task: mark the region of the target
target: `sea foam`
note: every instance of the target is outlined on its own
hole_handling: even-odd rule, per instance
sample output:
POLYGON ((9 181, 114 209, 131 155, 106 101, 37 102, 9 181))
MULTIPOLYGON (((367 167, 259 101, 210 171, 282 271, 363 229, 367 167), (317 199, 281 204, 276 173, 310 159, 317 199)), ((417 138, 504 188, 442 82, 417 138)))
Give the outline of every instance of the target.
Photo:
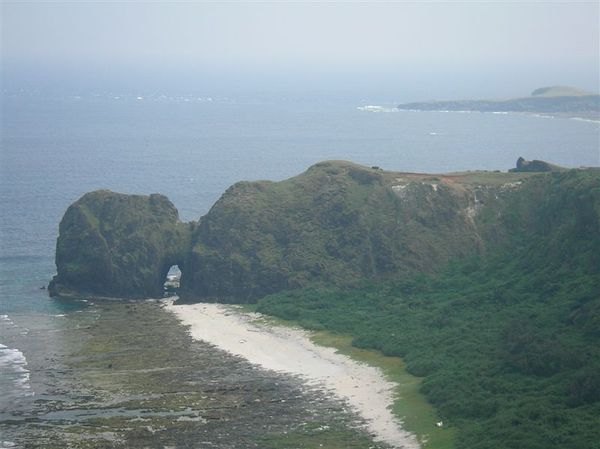
MULTIPOLYGON (((20 397, 34 395, 30 383, 30 374, 27 360, 23 352, 16 348, 11 348, 4 344, 0 343, 0 394, 3 398, 0 401, 0 410, 10 406, 12 400, 20 397)), ((8 315, 0 315, 0 320, 3 326, 17 327, 15 324, 8 315)))
POLYGON ((395 108, 391 108, 377 105, 367 105, 363 106, 360 106, 356 108, 357 110, 369 112, 397 112, 399 111, 395 108))

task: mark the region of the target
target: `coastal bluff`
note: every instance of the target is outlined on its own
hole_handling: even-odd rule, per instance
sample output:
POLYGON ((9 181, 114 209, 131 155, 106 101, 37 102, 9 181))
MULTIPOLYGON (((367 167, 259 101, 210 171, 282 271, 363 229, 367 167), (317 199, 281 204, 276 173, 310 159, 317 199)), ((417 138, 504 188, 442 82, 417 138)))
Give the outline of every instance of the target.
POLYGON ((57 274, 48 286, 51 296, 103 296, 121 298, 161 297, 167 272, 172 265, 178 265, 182 273, 179 294, 182 298, 239 302, 252 302, 267 294, 317 283, 348 285, 358 281, 390 279, 404 274, 434 272, 452 260, 483 253, 491 246, 501 242, 513 226, 527 226, 537 206, 544 204, 544 196, 550 191, 543 186, 557 177, 579 176, 586 169, 540 174, 528 172, 503 173, 482 171, 437 175, 394 172, 342 161, 328 161, 314 165, 300 175, 280 182, 262 181, 237 183, 230 187, 206 214, 196 222, 182 223, 172 203, 162 195, 125 195, 104 190, 88 193, 68 208, 60 224, 56 253, 57 274))
POLYGON ((57 274, 50 283, 48 289, 51 296, 85 296, 90 295, 125 298, 161 297, 163 293, 164 279, 171 265, 177 264, 189 244, 190 226, 179 221, 177 208, 164 196, 155 193, 149 196, 120 194, 106 190, 100 190, 86 194, 67 209, 60 223, 55 256, 57 274))

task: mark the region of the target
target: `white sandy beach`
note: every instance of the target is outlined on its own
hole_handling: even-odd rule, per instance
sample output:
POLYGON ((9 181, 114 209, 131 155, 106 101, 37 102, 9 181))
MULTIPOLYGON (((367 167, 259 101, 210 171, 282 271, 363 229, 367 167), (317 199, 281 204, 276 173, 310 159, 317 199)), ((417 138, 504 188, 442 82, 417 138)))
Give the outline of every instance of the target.
POLYGON ((415 449, 419 447, 415 436, 401 428, 401 424, 390 411, 394 397, 394 384, 386 379, 378 369, 357 362, 344 355, 336 353, 334 349, 316 345, 311 341, 307 332, 282 326, 274 326, 261 323, 257 314, 244 314, 236 311, 235 307, 217 304, 202 303, 187 305, 174 305, 170 303, 166 308, 174 313, 185 325, 189 325, 191 334, 194 338, 203 340, 264 368, 300 376, 310 384, 324 387, 346 402, 366 420, 369 431, 375 435, 374 439, 388 444, 396 448, 415 449))

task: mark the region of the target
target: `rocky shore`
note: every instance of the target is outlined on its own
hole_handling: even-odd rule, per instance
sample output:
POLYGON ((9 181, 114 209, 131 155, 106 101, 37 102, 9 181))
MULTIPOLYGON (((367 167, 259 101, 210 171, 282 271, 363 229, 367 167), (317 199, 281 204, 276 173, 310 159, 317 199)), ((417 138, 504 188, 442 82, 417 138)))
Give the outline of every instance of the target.
POLYGON ((357 362, 331 348, 315 345, 306 331, 265 322, 260 314, 240 313, 237 307, 218 304, 200 303, 167 306, 185 324, 189 326, 191 335, 198 340, 211 343, 228 352, 242 357, 257 366, 273 371, 301 377, 309 385, 329 391, 349 405, 365 421, 366 427, 376 440, 394 448, 417 449, 419 445, 415 436, 403 429, 400 422, 391 411, 394 402, 396 385, 386 379, 379 369, 357 362))
POLYGON ((194 340, 174 315, 163 310, 164 303, 157 301, 113 301, 95 303, 80 311, 67 314, 60 335, 65 351, 60 354, 49 354, 43 365, 31 367, 32 384, 36 393, 33 397, 33 406, 1 416, 0 427, 3 439, 20 448, 36 449, 61 447, 95 449, 100 448, 217 448, 225 449, 315 447, 342 448, 388 448, 384 443, 375 443, 365 430, 362 419, 329 392, 315 386, 309 387, 298 377, 261 369, 208 343, 194 340))

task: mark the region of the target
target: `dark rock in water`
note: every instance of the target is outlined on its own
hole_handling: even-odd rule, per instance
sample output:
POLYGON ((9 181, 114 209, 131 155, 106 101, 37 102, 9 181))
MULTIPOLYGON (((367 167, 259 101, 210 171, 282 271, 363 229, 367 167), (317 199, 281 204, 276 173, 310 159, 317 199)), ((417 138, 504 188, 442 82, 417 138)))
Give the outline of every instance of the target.
POLYGON ((118 194, 107 190, 88 193, 68 208, 60 224, 56 252, 57 274, 49 285, 49 293, 53 296, 63 296, 89 294, 114 297, 162 297, 164 280, 170 267, 175 264, 183 265, 183 256, 189 244, 190 226, 180 222, 176 208, 165 196, 155 194, 148 196, 118 194))
POLYGON ((565 168, 555 165, 549 163, 544 161, 539 160, 535 160, 527 161, 523 157, 519 157, 516 164, 516 168, 510 169, 509 172, 547 172, 560 171, 565 170, 565 168))

